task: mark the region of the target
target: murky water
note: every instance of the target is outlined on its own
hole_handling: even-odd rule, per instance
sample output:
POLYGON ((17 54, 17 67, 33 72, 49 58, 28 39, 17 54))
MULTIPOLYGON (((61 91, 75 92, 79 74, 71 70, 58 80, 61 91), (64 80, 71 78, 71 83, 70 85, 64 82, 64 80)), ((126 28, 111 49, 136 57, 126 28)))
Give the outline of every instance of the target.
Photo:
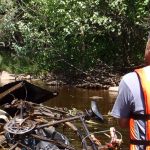
MULTIPOLYGON (((105 135, 101 134, 101 131, 108 130, 109 130, 110 127, 114 127, 123 135, 123 139, 124 143, 122 144, 123 150, 128 149, 128 131, 123 129, 120 129, 115 119, 107 116, 108 112, 111 111, 113 105, 115 101, 117 94, 117 92, 111 92, 107 90, 92 90, 76 88, 66 86, 62 87, 52 87, 48 86, 42 82, 41 81, 37 81, 33 83, 49 90, 54 91, 58 91, 59 93, 60 94, 56 97, 47 101, 43 104, 53 107, 53 106, 60 107, 65 107, 69 109, 75 108, 79 110, 85 111, 90 109, 91 101, 90 97, 95 96, 99 96, 100 98, 97 102, 98 108, 102 115, 104 115, 105 122, 103 123, 95 122, 98 124, 88 124, 88 127, 91 133, 96 132, 100 132, 94 135, 103 143, 106 141, 106 142, 110 142, 108 141, 109 139, 105 135)), ((77 136, 71 131, 73 130, 65 129, 64 128, 64 133, 67 132, 67 137, 69 133, 69 135, 71 138, 71 143, 76 144, 78 150, 82 149, 81 148, 81 142, 77 136)), ((83 130, 82 126, 81 125, 81 130, 83 130)))
MULTIPOLYGON (((88 125, 90 132, 94 132, 107 130, 111 127, 115 127, 123 136, 123 139, 124 143, 122 144, 123 150, 128 149, 128 142, 129 144, 128 138, 128 131, 124 129, 120 129, 115 119, 111 117, 105 117, 105 115, 107 115, 109 111, 111 111, 113 105, 115 101, 117 94, 117 92, 111 92, 107 90, 92 90, 84 89, 69 87, 54 87, 46 86, 47 89, 60 92, 58 96, 54 98, 49 100, 50 101, 45 102, 45 104, 50 106, 65 107, 69 109, 76 108, 83 111, 90 109, 91 100, 90 97, 95 96, 99 96, 100 98, 101 99, 97 100, 98 107, 101 113, 104 115, 105 121, 102 125, 102 123, 98 123, 97 125, 88 125)), ((101 140, 101 141, 106 140, 107 142, 108 138, 105 136, 100 134, 96 134, 101 140)), ((80 144, 82 143, 78 143, 76 144, 80 144)), ((68 131, 71 132, 73 131, 68 131)))

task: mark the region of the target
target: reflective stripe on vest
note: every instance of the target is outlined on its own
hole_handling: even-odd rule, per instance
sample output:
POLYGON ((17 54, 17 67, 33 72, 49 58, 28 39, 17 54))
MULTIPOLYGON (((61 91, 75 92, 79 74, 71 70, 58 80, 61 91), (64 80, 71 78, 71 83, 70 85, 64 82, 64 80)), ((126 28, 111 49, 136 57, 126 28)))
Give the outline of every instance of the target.
MULTIPOLYGON (((141 85, 141 90, 142 88, 143 93, 145 108, 145 114, 143 115, 148 116, 150 115, 150 66, 148 66, 140 69, 136 69, 135 72, 138 74, 141 85)), ((131 143, 130 146, 130 150, 136 150, 135 147, 135 145, 146 145, 146 150, 150 150, 150 143, 149 145, 150 141, 150 118, 148 117, 144 117, 142 118, 141 116, 141 120, 144 120, 145 122, 146 127, 145 132, 146 133, 145 137, 146 141, 145 139, 143 142, 139 140, 136 140, 135 121, 134 117, 131 117, 130 120, 130 137, 131 141, 133 141, 132 145, 131 143)))

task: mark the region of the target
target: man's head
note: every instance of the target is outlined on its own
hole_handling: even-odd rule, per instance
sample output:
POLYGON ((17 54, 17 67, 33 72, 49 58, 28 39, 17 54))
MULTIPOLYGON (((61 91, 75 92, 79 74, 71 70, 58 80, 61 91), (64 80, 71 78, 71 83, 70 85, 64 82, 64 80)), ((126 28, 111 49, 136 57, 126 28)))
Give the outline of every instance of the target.
POLYGON ((149 33, 148 40, 146 45, 145 54, 144 58, 146 65, 150 65, 150 31, 149 33))

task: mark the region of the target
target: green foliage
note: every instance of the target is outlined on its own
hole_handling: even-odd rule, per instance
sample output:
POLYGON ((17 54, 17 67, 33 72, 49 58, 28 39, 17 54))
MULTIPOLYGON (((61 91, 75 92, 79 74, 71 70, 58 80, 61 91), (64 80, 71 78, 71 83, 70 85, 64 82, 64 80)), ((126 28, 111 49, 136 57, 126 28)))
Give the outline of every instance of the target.
POLYGON ((149 14, 150 0, 139 0, 135 1, 123 0, 85 0, 87 1, 79 0, 28 0, 24 1, 22 0, 17 3, 10 4, 9 7, 5 3, 5 7, 0 7, 0 12, 5 12, 2 18, 2 26, 0 30, 2 36, 0 36, 1 41, 5 43, 11 50, 15 60, 19 59, 19 62, 28 62, 24 64, 31 64, 31 69, 26 69, 26 67, 22 67, 23 63, 16 64, 17 68, 21 67, 20 69, 26 71, 33 71, 34 66, 36 66, 34 71, 36 72, 44 70, 48 71, 57 70, 64 71, 66 73, 86 70, 94 65, 98 59, 100 59, 110 65, 123 67, 126 65, 135 65, 140 63, 145 45, 146 38, 148 27, 146 18, 147 18, 149 14))

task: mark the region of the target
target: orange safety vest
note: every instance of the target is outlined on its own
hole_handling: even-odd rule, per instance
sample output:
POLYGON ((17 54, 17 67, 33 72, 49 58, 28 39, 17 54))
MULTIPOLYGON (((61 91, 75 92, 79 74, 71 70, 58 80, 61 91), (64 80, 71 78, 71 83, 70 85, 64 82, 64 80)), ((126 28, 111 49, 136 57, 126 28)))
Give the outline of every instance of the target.
POLYGON ((144 114, 134 115, 136 114, 131 115, 130 122, 130 150, 135 150, 137 145, 145 145, 146 149, 144 150, 150 150, 150 66, 148 66, 140 69, 136 69, 135 72, 138 74, 139 80, 141 84, 141 88, 143 93, 144 103, 145 107, 144 114), (135 128, 135 120, 139 120, 138 119, 145 121, 146 128, 145 129, 145 140, 137 140, 135 137, 136 133, 135 128))

